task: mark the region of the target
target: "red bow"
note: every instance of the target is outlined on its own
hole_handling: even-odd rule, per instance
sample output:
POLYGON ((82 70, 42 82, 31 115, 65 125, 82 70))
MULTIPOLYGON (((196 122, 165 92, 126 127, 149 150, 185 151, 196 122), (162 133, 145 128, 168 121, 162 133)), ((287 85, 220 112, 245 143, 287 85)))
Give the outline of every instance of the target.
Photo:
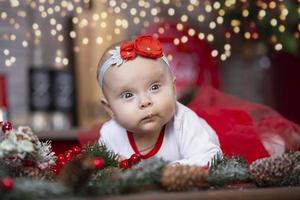
POLYGON ((142 36, 138 37, 133 41, 135 42, 125 42, 121 44, 120 50, 121 58, 124 60, 131 60, 135 58, 138 55, 145 57, 152 58, 158 58, 163 56, 163 51, 160 42, 156 39, 151 36, 147 35, 146 36, 142 36))

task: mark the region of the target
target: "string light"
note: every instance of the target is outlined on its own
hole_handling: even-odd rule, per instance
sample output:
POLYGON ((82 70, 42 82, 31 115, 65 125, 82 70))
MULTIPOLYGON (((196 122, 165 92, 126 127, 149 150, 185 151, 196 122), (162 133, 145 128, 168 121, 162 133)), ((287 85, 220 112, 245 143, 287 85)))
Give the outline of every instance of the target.
POLYGON ((198 36, 199 39, 201 40, 205 39, 205 34, 203 33, 199 33, 198 36))
POLYGON ((218 51, 217 50, 213 50, 211 53, 212 58, 213 57, 217 57, 218 53, 218 51))
POLYGON ((174 16, 175 14, 175 9, 174 8, 170 8, 168 9, 168 13, 170 16, 174 16))
MULTIPOLYGON (((101 31, 94 41, 97 45, 101 45, 122 34, 133 25, 133 29, 140 30, 146 32, 147 28, 154 23, 158 23, 170 19, 177 22, 176 27, 177 31, 182 32, 187 28, 186 35, 180 37, 173 40, 174 45, 183 44, 189 42, 189 38, 195 36, 200 40, 205 40, 215 46, 216 50, 212 51, 212 56, 225 60, 231 56, 232 46, 234 36, 238 36, 245 40, 257 40, 263 38, 271 38, 262 42, 270 42, 276 51, 280 51, 290 46, 285 44, 279 34, 288 35, 299 42, 300 26, 299 22, 292 25, 288 21, 295 10, 299 19, 300 13, 300 7, 291 8, 284 0, 278 1, 273 0, 269 1, 258 1, 252 5, 245 0, 233 0, 217 1, 207 0, 203 1, 197 0, 182 1, 176 0, 172 1, 168 0, 138 0, 135 4, 127 0, 118 1, 116 0, 102 0, 103 5, 101 8, 89 10, 90 15, 82 14, 90 3, 90 0, 64 0, 60 1, 50 0, 43 0, 33 1, 27 0, 28 9, 34 10, 41 19, 33 22, 30 27, 30 29, 22 39, 18 39, 16 32, 8 32, 0 35, 1 40, 12 42, 19 45, 24 48, 37 44, 46 37, 53 37, 57 43, 63 43, 67 38, 78 39, 78 32, 85 28, 94 29, 100 28, 101 31), (72 29, 67 33, 61 18, 67 16, 74 16, 71 20, 76 29, 72 29), (45 22, 50 25, 49 32, 45 31, 40 24, 45 22), (264 36, 271 33, 260 28, 263 23, 266 29, 275 31, 272 35, 264 36), (188 28, 189 24, 195 24, 194 28, 188 28), (236 12, 237 16, 231 15, 232 11, 236 12), (291 27, 296 27, 294 28, 291 33, 291 27), (256 12, 257 16, 253 16, 256 12)), ((21 0, 10 0, 10 6, 16 11, 14 16, 4 10, 0 14, 0 20, 6 23, 18 32, 22 26, 22 21, 32 12, 22 9, 25 5, 20 5, 21 0)), ((16 58, 10 50, 10 48, 6 48, 5 51, 10 57, 5 60, 5 66, 11 66, 16 62, 16 58)), ((84 45, 88 45, 93 42, 90 37, 83 32, 81 34, 80 43, 84 45)), ((156 36, 167 33, 168 28, 164 27, 158 27, 156 36)), ((59 64, 68 65, 69 61, 60 56, 59 64)), ((73 47, 74 52, 80 52, 80 45, 73 47)), ((59 61, 55 57, 54 62, 59 61)))
POLYGON ((182 36, 181 38, 181 42, 184 43, 188 42, 188 37, 186 36, 182 36))
POLYGON ((174 45, 179 45, 180 41, 178 38, 175 38, 173 41, 174 45))

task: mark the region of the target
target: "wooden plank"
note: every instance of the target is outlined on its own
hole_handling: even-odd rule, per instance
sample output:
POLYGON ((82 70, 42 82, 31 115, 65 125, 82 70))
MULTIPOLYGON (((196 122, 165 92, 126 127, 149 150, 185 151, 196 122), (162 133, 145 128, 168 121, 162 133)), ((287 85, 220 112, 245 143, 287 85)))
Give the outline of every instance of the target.
POLYGON ((203 199, 208 200, 241 200, 239 199, 248 200, 267 200, 272 199, 281 200, 285 199, 292 200, 300 199, 300 187, 283 187, 279 188, 267 188, 245 189, 216 190, 195 191, 189 192, 167 192, 157 191, 135 194, 124 195, 116 196, 110 196, 95 198, 85 198, 83 199, 92 200, 136 200, 140 199, 147 200, 197 200, 203 199))

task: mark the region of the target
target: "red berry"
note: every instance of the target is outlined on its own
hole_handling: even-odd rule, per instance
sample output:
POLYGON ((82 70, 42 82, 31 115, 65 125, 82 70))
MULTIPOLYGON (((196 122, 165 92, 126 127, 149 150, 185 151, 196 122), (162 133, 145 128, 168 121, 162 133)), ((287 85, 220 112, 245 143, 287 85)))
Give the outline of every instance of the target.
POLYGON ((126 159, 120 162, 119 163, 119 168, 123 169, 127 169, 131 167, 131 164, 129 159, 126 159))
POLYGON ((141 156, 137 154, 133 154, 130 158, 131 163, 134 164, 138 163, 141 159, 141 156))
POLYGON ((8 177, 4 177, 6 178, 2 179, 2 185, 5 190, 12 190, 14 186, 14 182, 12 178, 8 177))
POLYGON ((76 154, 76 155, 80 153, 81 153, 81 148, 78 146, 74 146, 72 149, 74 154, 76 154))
POLYGON ((8 131, 12 130, 12 126, 11 122, 7 121, 3 122, 2 123, 2 130, 5 134, 6 131, 8 131))
POLYGON ((73 153, 69 151, 65 152, 64 156, 66 161, 70 161, 73 157, 73 153))
POLYGON ((98 157, 97 157, 93 160, 94 168, 97 169, 103 169, 105 166, 105 162, 102 158, 98 157))
POLYGON ((68 153, 72 155, 73 157, 74 153, 72 149, 70 149, 66 151, 65 154, 68 153))
POLYGON ((60 161, 57 165, 61 167, 62 167, 68 162, 64 161, 60 161))
POLYGON ((57 157, 57 162, 65 161, 65 156, 63 154, 59 154, 57 157))

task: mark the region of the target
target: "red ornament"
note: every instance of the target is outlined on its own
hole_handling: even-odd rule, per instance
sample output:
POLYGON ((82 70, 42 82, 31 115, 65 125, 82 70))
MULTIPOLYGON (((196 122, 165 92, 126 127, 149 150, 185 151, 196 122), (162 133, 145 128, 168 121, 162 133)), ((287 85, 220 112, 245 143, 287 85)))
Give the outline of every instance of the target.
POLYGON ((158 58, 163 56, 163 52, 162 47, 159 41, 153 37, 149 35, 145 35, 147 36, 141 36, 136 38, 134 42, 128 42, 128 41, 121 44, 120 51, 121 58, 124 60, 131 60, 135 58, 138 55, 145 57, 152 58, 158 58))
POLYGON ((136 55, 134 47, 134 43, 130 42, 125 42, 121 44, 120 50, 121 58, 125 60, 131 60, 135 58, 136 56, 136 55))
POLYGON ((4 121, 6 122, 2 122, 1 126, 2 124, 2 130, 5 134, 6 131, 8 131, 12 130, 12 123, 8 121, 4 121))
POLYGON ((135 41, 135 50, 137 54, 145 57, 154 58, 158 58, 163 56, 163 52, 162 47, 159 41, 153 37, 149 35, 145 35, 147 36, 141 36, 136 38, 135 41))
POLYGON ((103 159, 99 157, 97 157, 93 160, 94 168, 100 170, 98 169, 103 169, 105 167, 105 163, 103 159))
POLYGON ((141 159, 141 156, 138 154, 133 154, 130 158, 131 163, 134 164, 138 163, 141 159))
POLYGON ((6 190, 12 190, 14 186, 14 182, 12 178, 8 177, 4 177, 6 178, 2 179, 2 187, 6 190))
POLYGON ((128 159, 126 159, 120 162, 119 163, 119 168, 124 169, 129 169, 131 166, 130 160, 128 159))
POLYGON ((79 146, 75 146, 72 148, 73 154, 75 154, 76 155, 81 153, 81 148, 79 146))

